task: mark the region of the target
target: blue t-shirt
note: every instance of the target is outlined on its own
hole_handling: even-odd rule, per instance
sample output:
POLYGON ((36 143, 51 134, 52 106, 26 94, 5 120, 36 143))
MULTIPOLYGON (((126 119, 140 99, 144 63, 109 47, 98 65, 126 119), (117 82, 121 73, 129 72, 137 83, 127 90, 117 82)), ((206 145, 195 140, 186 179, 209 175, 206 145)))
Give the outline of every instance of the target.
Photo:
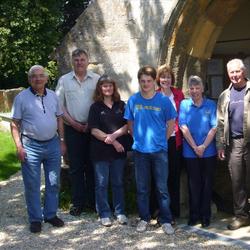
POLYGON ((246 91, 246 85, 244 88, 240 89, 236 89, 233 87, 231 88, 230 95, 229 114, 229 122, 230 126, 231 134, 232 137, 241 136, 243 135, 243 127, 244 107, 244 98, 246 91))
POLYGON ((168 97, 164 96, 160 93, 156 93, 152 98, 146 99, 138 92, 129 98, 128 102, 126 106, 124 118, 128 120, 133 121, 133 131, 134 143, 132 147, 133 149, 143 153, 150 153, 157 152, 161 150, 167 150, 167 142, 166 137, 167 121, 176 118, 177 114, 171 102, 168 97))
MULTIPOLYGON (((190 99, 186 99, 181 102, 179 116, 179 126, 186 125, 190 132, 192 137, 197 145, 203 144, 206 138, 209 131, 213 128, 217 126, 216 111, 216 105, 214 101, 204 98, 202 105, 198 107, 194 105, 194 104, 191 98, 190 99)), ((197 158, 197 156, 192 148, 189 144, 184 137, 183 150, 183 156, 187 158, 197 158)), ((208 157, 215 156, 217 152, 216 149, 215 138, 208 146, 205 150, 203 157, 208 157)))

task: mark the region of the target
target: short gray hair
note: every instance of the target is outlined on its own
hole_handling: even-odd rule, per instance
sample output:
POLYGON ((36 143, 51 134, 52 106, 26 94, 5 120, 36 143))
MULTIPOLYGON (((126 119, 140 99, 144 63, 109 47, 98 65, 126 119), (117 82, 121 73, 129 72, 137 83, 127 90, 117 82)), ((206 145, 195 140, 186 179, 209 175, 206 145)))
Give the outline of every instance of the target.
POLYGON ((72 53, 72 58, 77 57, 83 54, 88 58, 89 58, 89 56, 86 50, 82 49, 75 49, 72 53))
POLYGON ((188 80, 188 86, 189 88, 194 85, 199 85, 203 87, 204 87, 202 79, 198 76, 196 75, 191 75, 188 80))
POLYGON ((28 78, 30 78, 33 74, 35 70, 40 69, 44 71, 44 75, 48 77, 49 76, 48 73, 44 67, 40 65, 34 65, 29 69, 28 74, 28 78))
POLYGON ((238 64, 243 71, 247 70, 246 69, 246 67, 244 63, 241 59, 235 58, 233 59, 229 61, 228 61, 227 65, 227 69, 228 71, 230 67, 235 64, 238 64))

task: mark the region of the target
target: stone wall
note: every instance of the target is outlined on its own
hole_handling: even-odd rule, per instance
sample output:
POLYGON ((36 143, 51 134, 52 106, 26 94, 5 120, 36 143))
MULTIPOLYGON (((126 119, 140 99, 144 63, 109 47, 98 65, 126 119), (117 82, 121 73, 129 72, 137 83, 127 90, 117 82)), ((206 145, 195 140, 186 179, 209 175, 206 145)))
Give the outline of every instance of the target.
POLYGON ((205 81, 206 71, 206 62, 211 57, 215 43, 224 26, 245 0, 229 0, 227 1, 215 0, 206 1, 202 0, 149 0, 145 1, 137 0, 94 0, 78 19, 76 24, 63 40, 56 53, 60 71, 63 75, 71 69, 70 53, 77 47, 87 49, 90 54, 91 68, 95 71, 101 74, 105 72, 110 74, 117 80, 122 97, 126 100, 131 94, 138 90, 137 77, 137 72, 140 67, 146 64, 157 66, 164 63, 170 64, 174 71, 177 80, 176 85, 182 88, 186 94, 186 82, 188 77, 192 74, 199 74, 205 81))
POLYGON ((23 88, 14 88, 16 89, 0 90, 0 112, 10 112, 11 110, 12 105, 15 97, 19 92, 23 90, 23 88))
POLYGON ((149 64, 157 67, 160 54, 160 45, 163 35, 165 26, 169 19, 173 10, 176 6, 177 0, 150 0, 146 1, 136 0, 118 0, 114 1, 106 0, 95 0, 78 19, 76 24, 64 39, 57 51, 57 57, 59 65, 59 69, 62 74, 67 72, 71 69, 70 55, 73 50, 78 47, 89 50, 91 64, 90 67, 101 74, 105 72, 110 74, 117 80, 122 97, 126 100, 131 94, 138 90, 137 77, 137 71, 142 65, 149 64))

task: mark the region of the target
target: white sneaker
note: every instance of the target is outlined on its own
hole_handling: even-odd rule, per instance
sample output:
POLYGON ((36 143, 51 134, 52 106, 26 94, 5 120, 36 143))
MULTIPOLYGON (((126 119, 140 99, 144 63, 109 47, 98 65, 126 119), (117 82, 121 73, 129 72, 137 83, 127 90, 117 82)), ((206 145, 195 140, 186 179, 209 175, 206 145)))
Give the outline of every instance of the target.
POLYGON ((147 230, 148 222, 144 221, 145 220, 140 220, 138 224, 137 223, 136 231, 139 232, 143 232, 147 230))
POLYGON ((117 215, 117 220, 119 224, 123 225, 127 224, 128 220, 126 216, 122 214, 118 214, 120 215, 117 215))
POLYGON ((110 219, 111 218, 106 217, 108 218, 101 218, 100 220, 102 225, 108 227, 112 225, 112 223, 110 219))
POLYGON ((172 234, 174 234, 175 230, 174 229, 170 223, 164 223, 163 225, 162 223, 162 228, 164 232, 165 233, 169 235, 172 234))

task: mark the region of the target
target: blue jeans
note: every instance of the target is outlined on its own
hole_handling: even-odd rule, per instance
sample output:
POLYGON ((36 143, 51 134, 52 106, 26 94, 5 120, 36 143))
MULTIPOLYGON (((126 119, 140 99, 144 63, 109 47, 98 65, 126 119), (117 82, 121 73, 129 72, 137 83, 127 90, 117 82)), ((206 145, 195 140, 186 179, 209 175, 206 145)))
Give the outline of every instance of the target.
POLYGON ((124 198, 123 181, 124 173, 125 159, 118 159, 110 161, 98 161, 94 162, 95 174, 95 189, 96 205, 96 209, 101 219, 102 218, 111 217, 111 211, 108 200, 108 193, 109 175, 110 179, 112 188, 112 194, 113 204, 115 215, 124 214, 124 198))
POLYGON ((152 171, 153 176, 155 183, 157 198, 159 204, 160 214, 160 223, 169 223, 172 221, 172 217, 170 209, 170 200, 167 186, 168 172, 168 160, 166 151, 162 150, 162 151, 151 153, 142 153, 134 150, 135 168, 135 172, 137 192, 137 201, 139 213, 140 218, 145 221, 150 221, 150 216, 149 201, 150 193, 151 171, 152 171))
POLYGON ((44 219, 50 219, 57 215, 56 214, 58 206, 58 197, 60 177, 61 154, 60 147, 60 142, 57 136, 47 142, 41 142, 22 136, 22 143, 27 155, 25 160, 22 164, 22 173, 25 190, 25 195, 28 214, 30 222, 40 222, 44 219), (41 195, 40 191, 41 181, 41 164, 43 164, 44 171, 45 177, 45 183, 44 206, 42 211, 41 202, 41 195))

